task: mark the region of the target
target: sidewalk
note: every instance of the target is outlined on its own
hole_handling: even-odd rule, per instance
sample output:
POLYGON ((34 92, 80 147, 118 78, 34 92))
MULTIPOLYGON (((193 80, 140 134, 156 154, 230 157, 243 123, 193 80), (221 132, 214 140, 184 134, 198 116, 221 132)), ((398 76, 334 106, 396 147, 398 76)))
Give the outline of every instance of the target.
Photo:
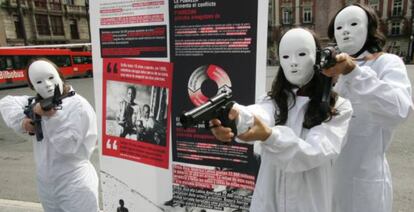
POLYGON ((43 212, 43 210, 40 203, 27 202, 21 201, 12 200, 0 199, 0 212, 43 212))
MULTIPOLYGON (((40 203, 29 202, 21 201, 14 200, 0 199, 0 212, 44 212, 40 203)), ((101 209, 100 212, 103 212, 101 209)))

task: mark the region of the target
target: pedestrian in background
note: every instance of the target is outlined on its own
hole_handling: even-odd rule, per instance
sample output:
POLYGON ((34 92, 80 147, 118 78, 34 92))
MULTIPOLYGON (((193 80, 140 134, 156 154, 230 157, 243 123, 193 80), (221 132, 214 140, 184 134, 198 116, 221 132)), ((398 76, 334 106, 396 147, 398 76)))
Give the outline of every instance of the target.
POLYGON ((119 136, 121 137, 125 137, 128 135, 136 134, 137 133, 136 124, 137 126, 136 120, 139 119, 140 113, 140 109, 139 104, 135 103, 135 99, 137 91, 135 86, 131 85, 127 87, 127 88, 125 97, 123 97, 119 104, 119 111, 117 115, 117 121, 120 127, 120 132, 119 136))

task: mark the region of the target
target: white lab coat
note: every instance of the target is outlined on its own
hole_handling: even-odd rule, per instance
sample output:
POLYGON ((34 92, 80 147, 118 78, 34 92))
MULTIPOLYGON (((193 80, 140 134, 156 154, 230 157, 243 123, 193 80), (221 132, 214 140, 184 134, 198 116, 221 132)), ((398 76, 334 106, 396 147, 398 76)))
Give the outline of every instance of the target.
POLYGON ((274 115, 277 107, 274 101, 267 97, 258 103, 247 107, 241 106, 238 122, 238 131, 243 133, 246 128, 241 122, 250 123, 247 112, 255 114, 269 126, 273 126, 271 136, 265 141, 260 143, 261 149, 261 163, 250 209, 251 212, 332 212, 332 169, 333 162, 339 154, 343 145, 352 113, 352 108, 349 101, 339 97, 335 106, 339 113, 330 120, 308 129, 302 127, 305 113, 309 102, 309 97, 298 96, 294 107, 289 110, 286 125, 275 125, 274 115))
MULTIPOLYGON (((97 174, 89 159, 96 146, 97 138, 97 130, 96 115, 90 104, 82 97, 77 95, 63 99, 62 110, 58 110, 54 116, 50 117, 42 117, 42 127, 44 138, 41 142, 37 141, 35 136, 33 136, 33 145, 37 176, 38 193, 45 212, 91 212, 98 211, 98 179, 97 174)), ((23 113, 23 108, 28 102, 28 96, 6 96, 0 100, 0 111, 6 124, 17 132, 23 133, 22 121, 25 116, 23 113)))
MULTIPOLYGON (((391 175, 385 154, 391 142, 393 131, 397 125, 407 118, 413 106, 411 95, 411 85, 403 61, 395 55, 389 54, 383 54, 375 60, 362 62, 349 74, 340 77, 335 87, 336 91, 342 96, 350 100, 355 111, 350 124, 348 140, 342 152, 335 165, 335 198, 334 203, 336 212, 392 212, 392 190, 391 175)), ((361 57, 366 56, 365 52, 361 57)))

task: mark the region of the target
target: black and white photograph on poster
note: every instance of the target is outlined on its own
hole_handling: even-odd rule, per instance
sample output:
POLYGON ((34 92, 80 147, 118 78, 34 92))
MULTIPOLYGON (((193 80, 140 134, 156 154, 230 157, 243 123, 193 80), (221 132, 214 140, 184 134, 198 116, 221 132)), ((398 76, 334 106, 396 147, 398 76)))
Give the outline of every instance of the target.
POLYGON ((109 135, 158 145, 165 146, 166 136, 167 104, 167 89, 159 87, 107 80, 107 97, 106 134, 109 135))

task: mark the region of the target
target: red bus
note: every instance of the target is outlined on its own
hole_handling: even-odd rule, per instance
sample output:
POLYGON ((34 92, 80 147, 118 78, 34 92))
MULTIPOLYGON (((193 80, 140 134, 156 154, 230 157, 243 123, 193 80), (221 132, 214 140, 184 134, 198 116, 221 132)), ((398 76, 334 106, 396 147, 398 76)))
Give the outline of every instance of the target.
POLYGON ((92 76, 93 73, 91 52, 79 52, 66 49, 35 49, 1 48, 0 51, 0 88, 13 87, 27 85, 25 69, 29 61, 34 58, 44 57, 54 62, 60 69, 65 78, 68 78, 80 76, 92 76))

